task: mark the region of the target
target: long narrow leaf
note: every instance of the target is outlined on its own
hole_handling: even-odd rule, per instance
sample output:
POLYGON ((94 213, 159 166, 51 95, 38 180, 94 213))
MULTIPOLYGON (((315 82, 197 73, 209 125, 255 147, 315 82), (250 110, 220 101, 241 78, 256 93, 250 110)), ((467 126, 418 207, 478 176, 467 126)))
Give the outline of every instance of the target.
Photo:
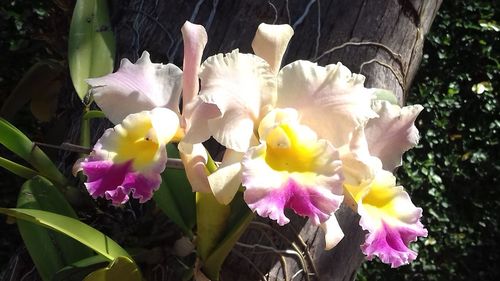
POLYGON ((83 281, 110 281, 114 280, 125 281, 143 281, 139 270, 136 264, 128 258, 124 257, 117 257, 108 267, 97 270, 87 276, 83 281))
POLYGON ((97 230, 75 219, 68 217, 44 211, 27 209, 5 208, 0 208, 0 213, 2 213, 19 219, 38 224, 40 225, 64 234, 76 240, 92 249, 110 260, 114 260, 116 258, 122 256, 130 258, 129 254, 113 240, 97 230))
POLYGON ((46 154, 19 130, 3 118, 0 118, 0 143, 17 155, 25 160, 29 163, 43 176, 60 186, 64 186, 66 183, 66 179, 46 154))
MULTIPOLYGON (((185 222, 187 227, 191 229, 195 226, 196 222, 196 201, 195 194, 192 190, 192 188, 187 177, 184 169, 166 169, 164 181, 165 180, 170 188, 178 206, 179 206, 181 214, 185 222)), ((170 158, 180 158, 179 152, 177 148, 174 144, 168 144, 167 147, 167 153, 170 158)))
MULTIPOLYGON (((187 234, 188 234, 192 231, 188 228, 180 212, 180 208, 177 205, 171 192, 171 189, 163 179, 159 189, 154 193, 153 198, 158 207, 176 224, 187 234)), ((162 174, 162 179, 166 177, 162 174)))
POLYGON ((112 71, 113 67, 115 52, 115 41, 109 20, 108 9, 106 0, 77 0, 72 18, 70 27, 68 55, 70 74, 76 91, 80 99, 84 99, 88 91, 89 87, 85 81, 87 78, 102 76, 112 71))
MULTIPOLYGON (((44 280, 50 280, 58 270, 65 266, 93 255, 91 250, 69 237, 32 223, 24 221, 18 221, 19 230, 30 255, 36 266, 38 271, 44 280)), ((64 197, 49 181, 39 176, 25 182, 22 187, 19 196, 17 206, 19 208, 34 209, 52 212, 69 217, 76 218, 76 214, 64 197)))
MULTIPOLYGON (((196 223, 196 210, 195 197, 184 170, 174 169, 167 169, 162 175, 162 183, 159 189, 155 193, 153 197, 158 207, 175 223, 184 231, 187 236, 192 236, 192 229, 196 223)), ((179 152, 173 143, 167 146, 167 153, 170 158, 179 158, 179 152)))
POLYGON ((5 158, 1 157, 0 158, 0 166, 17 175, 24 178, 29 179, 37 175, 39 174, 35 171, 31 169, 19 164, 5 158))
POLYGON ((91 257, 83 259, 65 267, 57 272, 54 276, 51 281, 80 281, 82 280, 91 273, 101 268, 105 267, 110 263, 107 259, 100 255, 96 255, 91 257))

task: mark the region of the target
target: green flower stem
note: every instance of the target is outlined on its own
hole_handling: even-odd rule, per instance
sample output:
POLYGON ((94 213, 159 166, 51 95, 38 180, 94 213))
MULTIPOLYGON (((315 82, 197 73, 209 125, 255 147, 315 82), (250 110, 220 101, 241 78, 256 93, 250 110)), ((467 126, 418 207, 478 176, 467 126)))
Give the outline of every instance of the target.
MULTIPOLYGON (((202 269, 205 275, 212 280, 216 281, 219 280, 219 275, 223 262, 245 230, 253 219, 254 215, 244 201, 242 192, 238 192, 230 204, 226 206, 219 203, 215 198, 212 193, 197 193, 197 223, 198 227, 197 244, 198 255, 203 262, 202 269)), ((209 158, 206 165, 208 172, 212 173, 217 170, 217 165, 208 154, 209 158)))
POLYGON ((102 111, 98 110, 88 110, 84 113, 83 118, 84 119, 102 118, 106 118, 105 114, 102 111))
POLYGON ((218 243, 223 239, 222 235, 226 227, 227 219, 230 214, 230 206, 218 203, 212 193, 203 193, 199 192, 196 194, 197 226, 197 248, 198 254, 202 261, 206 261, 208 257, 214 250, 218 243))
POLYGON ((89 114, 89 110, 87 106, 84 110, 83 117, 81 121, 80 138, 80 146, 86 147, 90 147, 91 143, 90 126, 90 119, 87 114, 89 114))
POLYGON ((219 273, 223 263, 225 259, 231 251, 236 243, 247 228, 250 223, 256 215, 247 208, 237 217, 239 217, 238 221, 234 224, 228 226, 231 227, 228 232, 225 236, 223 240, 219 243, 215 249, 205 261, 203 268, 204 273, 212 280, 219 280, 219 273))

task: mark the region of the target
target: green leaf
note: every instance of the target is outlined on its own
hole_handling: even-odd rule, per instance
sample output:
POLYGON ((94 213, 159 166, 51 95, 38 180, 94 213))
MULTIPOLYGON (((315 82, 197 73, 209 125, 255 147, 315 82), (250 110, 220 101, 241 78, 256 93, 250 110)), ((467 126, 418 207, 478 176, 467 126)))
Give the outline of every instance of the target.
POLYGON ((223 235, 222 236, 223 238, 205 260, 203 267, 203 271, 206 275, 206 276, 212 280, 219 280, 219 273, 225 259, 255 216, 248 207, 243 199, 242 192, 238 192, 230 205, 231 213, 228 219, 227 226, 223 235))
POLYGON ((171 189, 167 184, 165 180, 163 180, 165 177, 165 173, 162 173, 162 182, 159 189, 154 192, 153 198, 157 206, 176 224, 186 233, 190 233, 192 231, 187 226, 183 219, 178 206, 172 194, 171 189))
POLYGON ((124 281, 142 281, 141 274, 135 263, 126 257, 119 257, 114 259, 112 263, 107 267, 96 271, 88 275, 83 281, 113 281, 117 280, 124 281))
MULTIPOLYGON (((162 183, 159 189, 154 194, 153 198, 160 209, 189 236, 192 236, 192 229, 196 223, 196 212, 195 193, 193 193, 185 172, 185 170, 173 169, 166 169, 162 176, 162 183)), ((174 144, 169 144, 167 147, 167 155, 171 158, 179 158, 179 152, 174 144)))
POLYGON ((113 70, 113 66, 115 53, 115 41, 109 20, 108 9, 106 0, 77 0, 71 21, 69 39, 68 58, 71 78, 76 91, 82 102, 90 89, 85 80, 89 78, 102 76, 109 73, 113 70))
POLYGON ((63 268, 57 272, 54 276, 51 281, 79 281, 83 280, 86 276, 95 271, 104 267, 109 264, 109 260, 100 255, 96 255, 91 257, 83 259, 63 268))
POLYGON ((38 210, 7 208, 0 208, 0 213, 40 225, 64 234, 74 239, 87 246, 108 259, 113 260, 118 257, 122 256, 130 258, 130 255, 114 241, 99 231, 75 219, 49 212, 38 210))
MULTIPOLYGON (((185 171, 184 169, 166 169, 164 179, 171 190, 177 204, 180 209, 181 214, 187 227, 191 229, 195 226, 196 222, 196 197, 194 192, 193 192, 185 171)), ((180 154, 177 148, 174 144, 168 144, 167 147, 167 155, 171 158, 180 158, 180 154)))
POLYGON ((0 166, 17 175, 24 178, 29 179, 37 175, 39 174, 35 171, 31 169, 19 164, 2 157, 0 157, 0 166))
MULTIPOLYGON (((18 221, 18 227, 24 242, 36 266, 38 271, 44 280, 50 280, 54 274, 64 266, 93 255, 89 249, 71 238, 26 221, 18 221)), ((77 218, 76 214, 64 197, 49 181, 39 176, 37 176, 23 183, 17 204, 18 208, 34 209, 52 212, 69 217, 77 218)))
POLYGON ((54 183, 60 186, 65 186, 67 180, 66 179, 46 154, 19 130, 3 118, 0 118, 0 144, 4 145, 8 149, 31 164, 40 174, 54 183))

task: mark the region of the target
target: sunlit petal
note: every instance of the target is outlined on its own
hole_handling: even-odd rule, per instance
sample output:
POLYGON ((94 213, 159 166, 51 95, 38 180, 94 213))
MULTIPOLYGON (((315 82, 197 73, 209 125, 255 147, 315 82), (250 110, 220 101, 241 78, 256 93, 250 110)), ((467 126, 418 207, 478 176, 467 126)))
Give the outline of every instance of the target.
POLYGON ((301 122, 313 129, 320 136, 328 140, 336 147, 340 147, 348 143, 355 128, 363 124, 369 119, 377 116, 371 108, 373 96, 373 90, 365 88, 363 84, 365 79, 363 75, 351 73, 349 69, 340 63, 323 67, 308 61, 296 61, 284 67, 278 75, 278 93, 277 107, 289 107, 297 109, 301 116, 301 122))
POLYGON ((239 188, 241 184, 241 176, 242 170, 241 163, 244 154, 240 152, 234 151, 230 149, 226 149, 222 162, 219 168, 213 173, 208 177, 209 182, 212 192, 219 203, 227 205, 231 202, 239 188))
POLYGON ((273 73, 277 73, 280 68, 282 59, 290 40, 294 33, 292 27, 286 24, 280 25, 273 25, 261 23, 258 28, 252 43, 252 47, 255 54, 267 61, 270 66, 273 73))
POLYGON ((184 49, 183 64, 183 104, 186 105, 198 94, 199 86, 199 80, 198 75, 200 67, 203 51, 208 40, 208 37, 204 27, 200 25, 193 24, 188 21, 186 21, 181 30, 183 38, 184 49))
POLYGON ((370 154, 381 159, 384 169, 390 171, 401 165, 402 161, 402 154, 413 147, 418 143, 419 137, 418 129, 413 125, 419 113, 424 109, 421 105, 412 105, 401 108, 386 101, 375 101, 373 107, 374 110, 380 117, 369 120, 365 130, 370 154))
POLYGON ((339 224, 335 215, 336 214, 332 214, 328 220, 321 224, 321 227, 325 233, 325 249, 328 250, 332 249, 334 247, 344 238, 344 234, 339 224))
POLYGON ((201 143, 193 144, 183 142, 179 142, 178 148, 180 152, 181 158, 185 168, 186 174, 192 188, 192 192, 203 192, 207 193, 211 192, 210 186, 208 180, 208 174, 206 164, 208 160, 208 156, 207 152, 205 148, 201 143))
POLYGON ((127 115, 147 110, 151 110, 156 107, 163 107, 168 108, 175 112, 179 112, 178 106, 181 90, 181 84, 182 71, 176 66, 172 64, 163 65, 156 63, 152 63, 148 52, 143 52, 141 57, 134 65, 128 59, 123 59, 117 72, 102 77, 89 79, 87 81, 91 86, 94 99, 98 105, 106 115, 114 124, 119 124, 127 115))
MULTIPOLYGON (((200 75, 201 81, 200 101, 194 101, 201 112, 193 112, 193 119, 200 120, 205 119, 210 134, 219 142, 228 148, 241 152, 247 151, 253 136, 253 132, 263 113, 263 109, 273 103, 275 95, 275 82, 274 75, 270 72, 268 64, 262 59, 256 56, 248 54, 241 54, 236 50, 231 53, 224 55, 220 54, 210 57, 203 63, 200 75), (215 117, 212 115, 218 111, 219 115, 215 117), (208 118, 201 113, 208 113, 208 118)), ((186 136, 186 141, 191 142, 192 135, 190 131, 195 129, 190 128, 186 136)), ((186 120, 191 124, 195 124, 194 121, 186 120)))

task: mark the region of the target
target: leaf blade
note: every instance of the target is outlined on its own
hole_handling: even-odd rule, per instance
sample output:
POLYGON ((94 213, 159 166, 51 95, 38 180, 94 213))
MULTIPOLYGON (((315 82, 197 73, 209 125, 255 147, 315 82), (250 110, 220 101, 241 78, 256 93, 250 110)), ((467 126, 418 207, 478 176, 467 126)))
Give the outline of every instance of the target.
POLYGON ((130 255, 120 246, 110 238, 99 231, 75 219, 68 217, 44 211, 16 208, 0 208, 0 213, 37 224, 62 233, 74 239, 87 246, 108 259, 113 260, 118 257, 122 256, 130 258, 130 255))
POLYGON ((101 0, 78 0, 75 6, 70 27, 68 54, 68 59, 71 78, 76 91, 81 100, 83 101, 88 91, 89 87, 85 81, 87 78, 102 76, 112 71, 114 62, 115 48, 116 43, 111 28, 108 12, 107 1, 101 0))

